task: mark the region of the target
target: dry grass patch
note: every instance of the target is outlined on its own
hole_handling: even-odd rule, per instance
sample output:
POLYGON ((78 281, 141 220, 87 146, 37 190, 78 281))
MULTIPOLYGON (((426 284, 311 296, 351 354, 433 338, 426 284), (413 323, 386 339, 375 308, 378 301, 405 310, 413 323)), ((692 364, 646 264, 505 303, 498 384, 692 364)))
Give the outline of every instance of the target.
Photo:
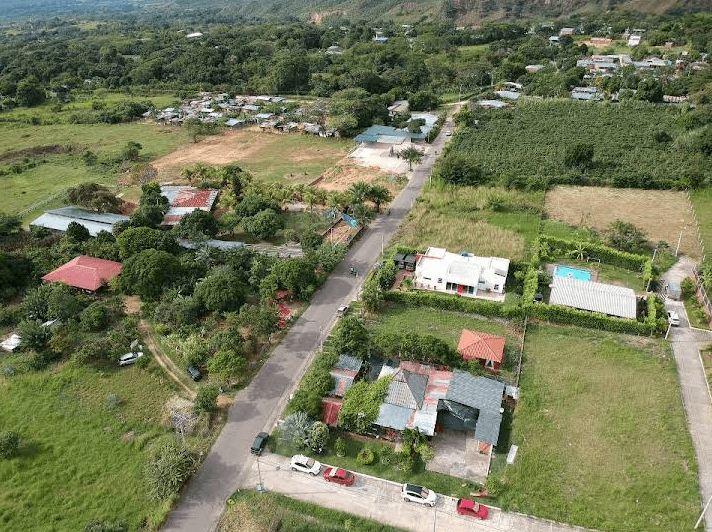
POLYGON ((692 210, 683 192, 570 186, 557 186, 546 195, 545 210, 549 218, 575 226, 587 227, 600 232, 617 220, 631 223, 645 232, 649 240, 655 242, 662 240, 667 242, 674 249, 682 231, 680 253, 696 258, 701 257, 701 251, 695 228, 692 210))
POLYGON ((199 162, 215 166, 220 166, 235 163, 252 172, 257 179, 269 181, 289 181, 299 183, 309 183, 347 154, 350 146, 350 140, 326 139, 309 135, 264 132, 255 126, 235 131, 226 131, 222 134, 208 137, 197 143, 186 145, 172 153, 153 162, 153 166, 158 170, 159 181, 178 180, 182 170, 199 162))
POLYGON ((365 182, 371 184, 380 184, 386 186, 394 196, 402 189, 402 184, 407 181, 405 177, 400 178, 390 173, 381 170, 375 167, 364 167, 360 166, 351 160, 347 158, 341 161, 336 165, 324 172, 316 185, 320 188, 329 191, 341 191, 346 190, 353 184, 357 182, 365 182))

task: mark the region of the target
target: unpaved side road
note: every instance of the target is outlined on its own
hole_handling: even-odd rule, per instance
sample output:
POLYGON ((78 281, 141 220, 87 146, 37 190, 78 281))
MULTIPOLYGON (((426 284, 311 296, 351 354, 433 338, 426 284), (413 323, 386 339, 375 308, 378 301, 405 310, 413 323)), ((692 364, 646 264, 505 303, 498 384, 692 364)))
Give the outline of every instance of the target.
POLYGON ((184 383, 180 378, 181 371, 170 358, 165 354, 156 341, 154 334, 150 326, 143 318, 139 323, 138 328, 140 333, 157 363, 162 367, 168 377, 172 379, 187 396, 192 401, 197 395, 195 390, 184 383))

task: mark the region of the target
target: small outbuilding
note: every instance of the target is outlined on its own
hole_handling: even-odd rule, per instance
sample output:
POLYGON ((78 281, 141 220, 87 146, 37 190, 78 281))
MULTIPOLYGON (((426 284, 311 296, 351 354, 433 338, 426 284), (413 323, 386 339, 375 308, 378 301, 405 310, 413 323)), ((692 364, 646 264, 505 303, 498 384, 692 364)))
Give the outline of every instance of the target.
POLYGON ((467 361, 475 359, 486 369, 494 374, 499 372, 504 359, 505 338, 483 333, 475 332, 463 329, 459 342, 457 350, 462 355, 463 360, 467 361))
POLYGON ((637 319, 637 299, 634 291, 628 288, 590 281, 584 281, 571 277, 554 276, 549 302, 553 305, 560 305, 593 312, 597 312, 612 316, 629 319, 637 319))

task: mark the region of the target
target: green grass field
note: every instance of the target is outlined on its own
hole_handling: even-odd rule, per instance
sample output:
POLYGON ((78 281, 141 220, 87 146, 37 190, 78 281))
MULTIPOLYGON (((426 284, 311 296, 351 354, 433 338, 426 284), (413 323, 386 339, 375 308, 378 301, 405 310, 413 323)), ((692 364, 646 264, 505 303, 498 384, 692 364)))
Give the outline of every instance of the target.
POLYGON ((712 250, 712 189, 690 191, 690 198, 696 217, 697 224, 699 228, 699 234, 703 242, 705 252, 712 250))
MULTIPOLYGON (((86 150, 91 150, 97 155, 100 161, 115 158, 127 142, 134 141, 142 144, 141 156, 146 159, 152 159, 169 153, 188 141, 188 134, 184 130, 143 123, 128 124, 86 124, 17 127, 0 124, 0 155, 36 147, 59 145, 72 147, 72 153, 52 155, 41 158, 40 164, 19 174, 11 174, 0 177, 0 211, 16 213, 35 205, 49 197, 79 183, 89 181, 115 185, 118 174, 113 170, 104 170, 101 165, 87 166, 80 156, 86 150)), ((5 166, 8 162, 0 164, 5 166)))
POLYGON ((143 479, 143 453, 147 443, 166 429, 160 427, 161 408, 172 392, 163 377, 135 367, 126 368, 108 367, 102 371, 86 367, 76 368, 66 365, 38 373, 26 374, 0 380, 0 417, 3 429, 13 429, 22 436, 20 456, 0 461, 0 529, 45 531, 80 530, 92 519, 127 522, 130 530, 138 530, 144 521, 159 509, 161 503, 149 498, 143 479), (110 394, 116 394, 120 400, 118 406, 111 407, 110 394))
POLYGON ((505 491, 500 500, 505 508, 601 531, 679 531, 691 529, 700 512, 700 497, 695 456, 685 419, 677 375, 669 344, 662 340, 614 335, 591 330, 531 325, 527 330, 524 365, 521 380, 521 399, 515 413, 511 443, 520 446, 516 461, 504 471, 505 491))
POLYGON ((399 529, 345 513, 303 502, 275 493, 259 493, 249 490, 240 490, 230 498, 235 502, 227 507, 218 527, 218 532, 266 532, 270 531, 293 532, 308 530, 312 532, 330 532, 337 530, 372 532, 399 532, 399 529))

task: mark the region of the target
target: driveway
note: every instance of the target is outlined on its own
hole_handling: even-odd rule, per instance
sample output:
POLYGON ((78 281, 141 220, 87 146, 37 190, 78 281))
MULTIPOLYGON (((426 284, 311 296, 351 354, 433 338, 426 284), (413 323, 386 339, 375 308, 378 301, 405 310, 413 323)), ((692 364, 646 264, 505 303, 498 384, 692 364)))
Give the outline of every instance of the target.
POLYGON ((249 462, 249 449, 255 434, 263 430, 271 431, 291 394, 312 360, 314 353, 333 325, 335 312, 338 307, 355 299, 366 275, 355 277, 348 272, 351 265, 363 273, 368 272, 407 214, 429 176, 437 156, 441 152, 447 138, 444 133, 455 129, 452 120, 448 119, 437 139, 427 149, 427 154, 423 161, 414 171, 408 184, 391 204, 390 215, 380 215, 354 245, 323 286, 313 297, 310 305, 293 326, 249 386, 239 392, 229 412, 227 422, 201 467, 182 492, 179 505, 170 515, 164 530, 172 532, 197 532, 213 530, 222 512, 226 499, 239 487, 245 485, 249 462))
POLYGON ((253 490, 261 484, 266 490, 286 494, 294 498, 326 507, 344 511, 382 523, 417 532, 560 532, 582 531, 586 529, 533 518, 525 515, 505 513, 496 508, 490 508, 490 514, 487 520, 483 521, 459 515, 455 509, 457 499, 440 494, 435 508, 428 508, 415 503, 404 503, 400 493, 401 485, 394 482, 359 474, 353 487, 345 487, 328 483, 320 477, 291 471, 289 467, 289 459, 276 455, 268 454, 259 459, 259 472, 256 459, 252 459, 245 486, 253 490))
POLYGON ((434 437, 432 442, 435 453, 435 457, 427 463, 426 469, 446 474, 455 477, 473 481, 482 484, 486 481, 490 462, 490 455, 479 453, 474 431, 445 430, 434 437))

